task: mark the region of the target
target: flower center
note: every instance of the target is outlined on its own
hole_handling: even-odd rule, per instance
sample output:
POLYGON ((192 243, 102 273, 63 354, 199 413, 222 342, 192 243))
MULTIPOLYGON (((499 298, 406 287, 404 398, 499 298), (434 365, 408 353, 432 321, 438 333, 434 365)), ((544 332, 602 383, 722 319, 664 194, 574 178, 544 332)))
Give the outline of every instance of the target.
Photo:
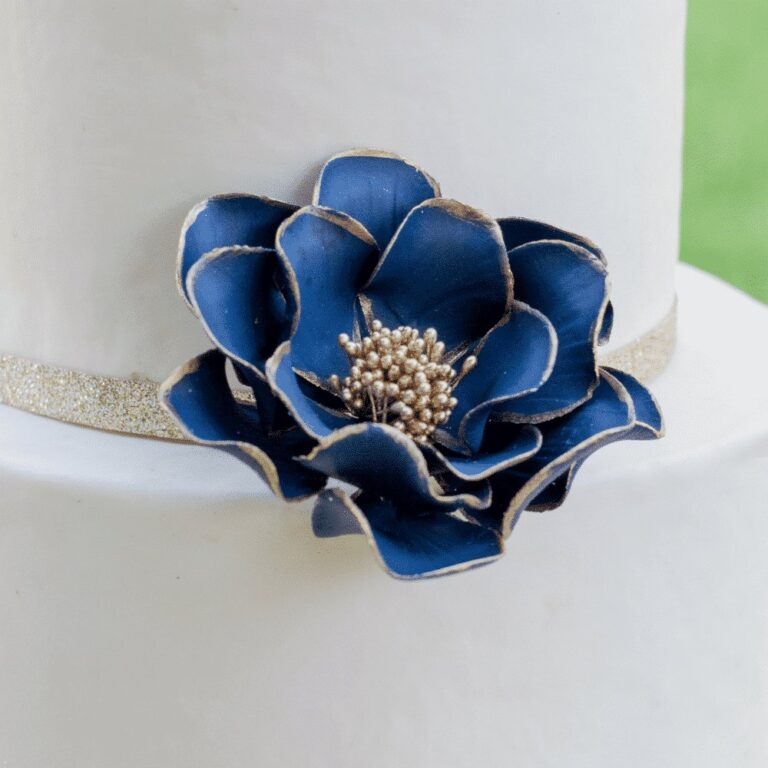
POLYGON ((342 379, 337 375, 330 377, 330 384, 343 402, 349 413, 357 418, 380 423, 388 423, 419 442, 427 442, 438 427, 447 422, 458 403, 452 392, 462 377, 475 367, 478 359, 470 355, 464 360, 459 373, 446 361, 445 343, 439 341, 436 329, 430 327, 422 333, 408 325, 391 330, 375 319, 371 325, 371 335, 363 337, 359 342, 351 340, 348 334, 340 334, 337 341, 347 355, 350 363, 349 374, 342 379))

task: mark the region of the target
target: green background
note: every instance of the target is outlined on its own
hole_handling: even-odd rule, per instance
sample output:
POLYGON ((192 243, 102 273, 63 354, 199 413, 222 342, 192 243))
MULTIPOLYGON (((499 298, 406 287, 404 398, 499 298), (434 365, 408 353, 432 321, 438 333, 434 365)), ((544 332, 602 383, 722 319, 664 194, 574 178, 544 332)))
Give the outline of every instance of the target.
POLYGON ((681 230, 681 258, 717 275, 768 303, 768 0, 689 0, 686 66, 686 92, 683 196, 681 230))

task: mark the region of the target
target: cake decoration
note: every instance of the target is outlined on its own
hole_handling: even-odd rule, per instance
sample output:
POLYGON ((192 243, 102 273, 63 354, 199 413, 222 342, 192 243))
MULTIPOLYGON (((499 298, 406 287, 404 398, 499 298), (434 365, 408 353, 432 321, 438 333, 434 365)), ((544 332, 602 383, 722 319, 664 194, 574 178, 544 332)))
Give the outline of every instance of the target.
POLYGON ((179 288, 215 346, 181 368, 160 386, 161 401, 190 439, 227 450, 254 467, 278 496, 291 501, 316 495, 312 528, 321 538, 363 531, 386 572, 405 579, 445 574, 495 561, 522 510, 549 510, 563 503, 578 468, 593 451, 615 440, 659 438, 663 431, 661 414, 648 389, 629 373, 597 364, 597 346, 609 337, 612 317, 605 256, 590 240, 547 224, 517 217, 495 220, 476 208, 441 197, 437 183, 420 168, 394 154, 364 150, 332 156, 320 173, 311 205, 300 208, 256 195, 219 195, 194 207, 183 226, 178 259, 179 288), (239 396, 233 377, 253 394, 251 403, 239 396))

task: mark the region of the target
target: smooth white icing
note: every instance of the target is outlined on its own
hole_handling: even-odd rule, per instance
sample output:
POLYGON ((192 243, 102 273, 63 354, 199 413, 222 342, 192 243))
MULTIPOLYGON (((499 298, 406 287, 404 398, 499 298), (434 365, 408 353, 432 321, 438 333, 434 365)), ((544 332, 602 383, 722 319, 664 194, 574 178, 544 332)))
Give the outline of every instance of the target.
POLYGON ((357 2, 350 0, 212 0, 117 3, 77 0, 68 3, 6 2, 0 4, 0 350, 105 374, 126 375, 137 372, 158 378, 209 344, 175 292, 174 263, 179 227, 189 206, 214 193, 245 190, 305 203, 320 163, 334 151, 363 146, 396 151, 420 163, 441 182, 444 193, 498 215, 529 215, 574 230, 597 241, 609 256, 617 315, 614 344, 621 344, 651 327, 671 305, 677 248, 685 0, 591 0, 587 3, 432 0, 357 2))
POLYGON ((586 463, 561 511, 524 514, 501 562, 469 573, 422 583, 397 583, 380 571, 362 536, 320 541, 312 537, 306 505, 289 508, 269 498, 254 474, 232 458, 208 449, 91 432, 0 406, 0 679, 0 754, 8 765, 111 768, 293 766, 465 768, 469 766, 569 766, 591 768, 674 766, 761 768, 768 763, 768 628, 766 621, 768 517, 765 513, 768 442, 768 363, 752 349, 755 336, 768 333, 768 310, 692 268, 681 267, 679 352, 654 387, 666 413, 668 436, 658 443, 623 443, 606 448, 586 463))

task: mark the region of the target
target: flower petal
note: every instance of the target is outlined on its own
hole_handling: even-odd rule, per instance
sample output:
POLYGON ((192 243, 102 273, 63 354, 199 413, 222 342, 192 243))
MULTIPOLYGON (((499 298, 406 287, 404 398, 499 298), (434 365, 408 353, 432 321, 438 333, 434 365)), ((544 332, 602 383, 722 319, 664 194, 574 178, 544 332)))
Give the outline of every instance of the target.
POLYGON ((498 220, 506 248, 508 251, 521 245, 538 241, 548 241, 555 240, 568 242, 579 246, 592 253, 602 262, 606 263, 605 257, 601 249, 589 239, 577 234, 537 220, 520 217, 506 217, 498 220))
POLYGON ((421 447, 433 457, 436 463, 452 473, 456 478, 467 481, 476 481, 490 477, 501 471, 531 458, 539 449, 542 443, 542 437, 538 428, 532 425, 521 425, 498 422, 488 424, 484 442, 478 453, 468 456, 453 455, 434 446, 425 445, 421 447))
POLYGON ((278 345, 289 337, 296 314, 298 298, 291 283, 289 271, 273 249, 234 246, 210 251, 198 260, 187 276, 188 294, 210 338, 227 356, 263 374, 266 361, 273 353, 278 345))
POLYGON ((240 402, 234 397, 227 381, 224 355, 216 349, 199 356, 177 370, 160 386, 160 400, 190 438, 199 443, 219 447, 238 457, 258 472, 275 494, 285 499, 300 499, 313 495, 325 485, 325 476, 304 467, 293 459, 295 454, 307 451, 312 442, 296 428, 276 434, 269 433, 262 424, 256 407, 240 402))
POLYGON ((508 255, 516 283, 516 298, 539 310, 551 321, 557 333, 558 347, 554 368, 547 382, 535 392, 517 399, 503 408, 507 418, 537 422, 562 415, 587 400, 598 381, 596 357, 596 344, 608 298, 607 269, 594 255, 580 246, 560 241, 539 241, 510 250, 508 255))
POLYGON ((212 197, 196 205, 187 216, 182 228, 177 261, 177 283, 183 298, 191 305, 186 286, 187 275, 194 264, 206 253, 214 249, 235 245, 272 248, 277 230, 282 221, 296 210, 295 206, 265 197, 245 194, 227 194, 212 197))
POLYGON ((318 497, 313 513, 313 528, 320 536, 339 535, 362 530, 383 569, 395 578, 414 579, 439 576, 466 570, 493 562, 503 555, 504 547, 501 537, 493 531, 449 515, 431 510, 417 514, 402 511, 391 501, 368 494, 361 494, 351 498, 337 488, 322 492, 318 497))
POLYGON ((391 499, 404 507, 431 508, 449 511, 463 507, 480 508, 489 505, 488 484, 484 481, 463 485, 462 492, 447 494, 430 473, 426 459, 413 440, 389 425, 369 422, 361 422, 346 427, 320 440, 318 445, 306 456, 298 460, 319 472, 355 486, 369 493, 391 499))
POLYGON ((610 339, 612 333, 614 320, 614 310, 612 302, 609 300, 606 305, 600 329, 598 340, 598 344, 602 345, 607 343, 610 339))
POLYGON ((542 448, 529 460, 492 477, 493 501, 489 509, 472 514, 475 519, 500 531, 506 536, 510 533, 521 512, 529 506, 539 494, 575 464, 579 464, 600 447, 621 439, 626 439, 634 426, 635 414, 631 398, 625 388, 611 374, 601 370, 599 382, 590 399, 580 407, 555 420, 539 425, 543 436, 542 448))
POLYGON ((663 417, 659 406, 651 392, 633 376, 623 371, 608 367, 601 368, 617 379, 628 392, 632 399, 635 410, 635 425, 631 434, 631 439, 657 439, 663 436, 665 431, 663 417))
POLYGON ((557 337, 553 326, 543 314, 516 300, 506 321, 489 332, 477 354, 477 365, 453 390, 458 404, 446 426, 447 430, 455 434, 475 452, 479 450, 484 428, 491 410, 540 388, 551 374, 557 353, 557 337))
POLYGON ((369 304, 373 315, 388 326, 409 325, 422 330, 433 326, 449 350, 459 345, 480 339, 506 315, 512 302, 512 278, 498 226, 495 221, 479 211, 451 200, 436 199, 420 204, 409 213, 383 255, 364 292, 364 303, 369 304))
MULTIPOLYGON (((544 240, 558 240, 573 243, 591 252, 605 264, 606 259, 601 249, 589 239, 575 233, 535 220, 518 217, 510 217, 498 220, 507 250, 510 250, 526 243, 544 240)), ((599 344, 607 343, 610 337, 613 321, 613 307, 608 301, 601 328, 599 338, 599 344)))
POLYGON ((365 531, 357 516, 358 511, 343 489, 337 488, 328 488, 318 494, 312 512, 312 527, 314 535, 319 538, 336 538, 342 536, 363 534, 365 531))
POLYGON ((584 461, 573 464, 553 481, 542 489, 531 501, 526 508, 527 511, 541 512, 555 509, 562 505, 566 499, 571 487, 576 474, 584 461))
MULTIPOLYGON (((634 425, 620 439, 639 440, 656 439, 663 436, 664 429, 661 413, 651 393, 631 375, 611 368, 602 368, 623 386, 632 399, 635 412, 634 425)), ((545 511, 557 508, 565 501, 574 479, 586 458, 575 462, 564 472, 541 491, 537 495, 526 508, 531 511, 545 511)))
POLYGON ((346 215, 329 209, 308 206, 299 210, 281 225, 277 235, 277 248, 292 268, 300 299, 299 319, 291 340, 293 365, 323 380, 334 374, 342 375, 348 370, 349 360, 336 341, 340 333, 353 334, 355 329, 355 301, 357 292, 370 274, 380 253, 369 233, 357 222, 346 215))
POLYGON ((306 391, 312 386, 294 371, 291 342, 284 342, 267 362, 266 369, 267 379, 277 395, 288 409, 297 422, 306 433, 318 439, 326 436, 350 423, 350 418, 342 414, 329 410, 310 396, 306 391))
POLYGON ((411 209, 425 200, 441 196, 439 186, 428 174, 413 164, 394 154, 371 150, 355 150, 336 155, 329 160, 322 169, 315 188, 313 203, 325 206, 347 213, 365 226, 372 235, 381 249, 385 248, 402 221, 411 209))

